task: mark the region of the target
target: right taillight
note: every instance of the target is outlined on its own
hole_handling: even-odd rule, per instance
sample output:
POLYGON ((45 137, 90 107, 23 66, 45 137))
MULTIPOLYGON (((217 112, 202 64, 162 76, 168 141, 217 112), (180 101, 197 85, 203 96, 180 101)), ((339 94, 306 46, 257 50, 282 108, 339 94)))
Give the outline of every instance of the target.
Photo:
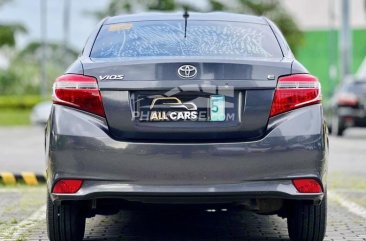
POLYGON ((317 78, 311 75, 307 74, 293 74, 295 75, 284 76, 279 78, 276 90, 275 91, 274 97, 270 114, 270 117, 298 108, 314 104, 321 103, 321 93, 320 84, 317 78))
POLYGON ((54 84, 53 95, 53 102, 56 104, 64 105, 72 107, 88 112, 104 117, 105 117, 105 114, 102 102, 102 98, 99 90, 96 78, 89 76, 80 75, 74 74, 67 74, 61 76, 57 78, 54 84))
POLYGON ((355 95, 351 93, 342 93, 337 96, 337 105, 342 106, 357 106, 358 104, 358 97, 355 95))

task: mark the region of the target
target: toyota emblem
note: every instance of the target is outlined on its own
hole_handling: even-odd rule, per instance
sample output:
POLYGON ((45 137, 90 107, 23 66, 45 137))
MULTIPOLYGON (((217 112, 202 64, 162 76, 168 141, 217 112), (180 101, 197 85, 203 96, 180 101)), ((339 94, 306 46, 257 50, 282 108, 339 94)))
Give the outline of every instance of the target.
POLYGON ((178 68, 178 74, 181 78, 185 79, 189 79, 194 78, 197 74, 197 68, 195 66, 191 65, 183 65, 178 68))

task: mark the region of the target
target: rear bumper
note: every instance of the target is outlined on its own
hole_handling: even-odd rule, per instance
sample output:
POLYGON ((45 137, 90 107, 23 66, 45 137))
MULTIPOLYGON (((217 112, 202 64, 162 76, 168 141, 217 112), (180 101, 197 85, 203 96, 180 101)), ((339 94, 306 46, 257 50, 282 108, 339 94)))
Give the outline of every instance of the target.
POLYGON ((320 180, 324 189, 326 185, 327 138, 324 131, 321 105, 316 105, 296 110, 271 120, 268 126, 268 133, 261 140, 250 142, 220 143, 147 143, 123 142, 115 140, 108 135, 108 128, 105 120, 65 107, 55 105, 53 109, 46 133, 46 150, 48 155, 47 180, 49 190, 51 190, 55 182, 60 179, 72 178, 85 180, 81 189, 75 194, 61 195, 52 194, 53 200, 87 200, 99 198, 119 198, 132 201, 171 203, 190 200, 194 202, 224 202, 231 202, 249 198, 257 198, 310 199, 315 200, 323 198, 321 193, 305 195, 297 192, 291 182, 293 178, 310 177, 320 180))
POLYGON ((85 181, 81 190, 75 194, 52 194, 53 201, 72 200, 114 199, 121 199, 132 202, 153 203, 182 204, 236 203, 250 199, 288 199, 311 200, 321 200, 324 193, 316 193, 306 194, 298 193, 290 180, 278 180, 276 181, 257 181, 235 184, 213 185, 200 186, 196 185, 184 186, 145 186, 106 181, 85 181))

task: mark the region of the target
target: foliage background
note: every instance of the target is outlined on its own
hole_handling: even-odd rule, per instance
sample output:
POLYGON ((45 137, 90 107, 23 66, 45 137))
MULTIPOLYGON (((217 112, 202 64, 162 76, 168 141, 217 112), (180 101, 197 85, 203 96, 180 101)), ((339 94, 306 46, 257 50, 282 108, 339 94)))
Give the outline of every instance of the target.
MULTIPOLYGON (((292 18, 281 5, 279 0, 232 0, 228 1, 208 0, 207 5, 204 9, 200 9, 190 1, 178 0, 110 0, 107 8, 91 14, 98 19, 108 16, 139 11, 173 11, 182 10, 186 8, 191 11, 225 11, 267 16, 277 23, 285 35, 295 54, 303 42, 304 35, 292 18)), ((34 42, 30 43, 24 48, 20 50, 16 49, 16 34, 27 34, 25 27, 17 23, 6 24, 0 23, 0 53, 5 54, 10 60, 10 64, 8 68, 4 69, 0 69, 0 95, 10 95, 14 96, 33 95, 39 94, 40 90, 40 64, 42 55, 40 42, 34 42)), ((67 66, 75 59, 78 53, 69 47, 65 48, 59 43, 47 43, 46 51, 47 65, 47 89, 50 94, 52 83, 55 78, 62 73, 67 66)), ((10 1, 12 0, 0 0, 0 7, 10 1)))
MULTIPOLYGON (((295 55, 309 70, 313 74, 319 77, 321 82, 325 99, 331 95, 333 90, 338 83, 337 79, 330 80, 328 67, 331 62, 338 66, 338 33, 335 29, 333 32, 327 30, 303 32, 293 18, 282 5, 280 0, 207 0, 206 6, 200 7, 191 0, 109 0, 106 8, 92 13, 85 13, 85 18, 94 18, 98 20, 105 17, 119 14, 146 11, 182 11, 186 8, 190 11, 208 12, 213 11, 223 11, 266 16, 275 22, 283 32, 295 55)), ((17 110, 29 109, 36 103, 43 99, 39 97, 40 89, 40 78, 41 45, 39 41, 30 43, 22 49, 16 49, 16 35, 27 35, 27 29, 19 23, 0 23, 0 55, 5 55, 9 60, 9 67, 0 69, 0 109, 17 110), (33 98, 34 102, 30 106, 27 98, 33 98)), ((78 52, 68 46, 65 50, 61 43, 53 42, 48 42, 46 50, 47 64, 47 89, 50 94, 53 81, 58 75, 62 74, 65 69, 77 56, 78 52)), ((354 56, 353 61, 353 72, 357 69, 366 54, 366 29, 355 29, 353 33, 354 56)), ((13 0, 0 0, 0 8, 5 4, 13 0)))

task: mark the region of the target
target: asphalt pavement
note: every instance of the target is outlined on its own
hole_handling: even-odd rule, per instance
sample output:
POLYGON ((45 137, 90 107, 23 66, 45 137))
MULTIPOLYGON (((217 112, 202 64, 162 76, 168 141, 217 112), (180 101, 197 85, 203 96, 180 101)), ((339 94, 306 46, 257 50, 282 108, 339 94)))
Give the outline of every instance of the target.
POLYGON ((334 174, 355 175, 366 179, 366 128, 353 128, 346 130, 344 137, 330 137, 330 144, 329 167, 329 173, 334 174))
POLYGON ((18 173, 27 171, 34 172, 37 174, 44 174, 45 170, 44 137, 44 127, 38 126, 32 127, 0 127, 0 172, 7 172, 18 173))
MULTIPOLYGON (((173 213, 149 212, 121 212, 113 216, 97 216, 87 221, 85 240, 170 240, 248 240, 252 241, 265 240, 289 240, 287 233, 286 220, 275 216, 266 216, 258 215, 248 212, 189 212, 177 210, 173 213)), ((347 240, 351 241, 366 240, 366 129, 351 129, 346 131, 345 136, 341 138, 337 137, 330 137, 329 175, 329 203, 327 236, 325 240, 347 240)), ((11 240, 47 240, 45 220, 45 187, 0 187, 0 241, 11 240)), ((44 173, 45 162, 43 155, 43 129, 36 127, 24 127, 20 128, 0 128, 0 172, 5 171, 15 172, 28 171, 39 173, 44 173)))

